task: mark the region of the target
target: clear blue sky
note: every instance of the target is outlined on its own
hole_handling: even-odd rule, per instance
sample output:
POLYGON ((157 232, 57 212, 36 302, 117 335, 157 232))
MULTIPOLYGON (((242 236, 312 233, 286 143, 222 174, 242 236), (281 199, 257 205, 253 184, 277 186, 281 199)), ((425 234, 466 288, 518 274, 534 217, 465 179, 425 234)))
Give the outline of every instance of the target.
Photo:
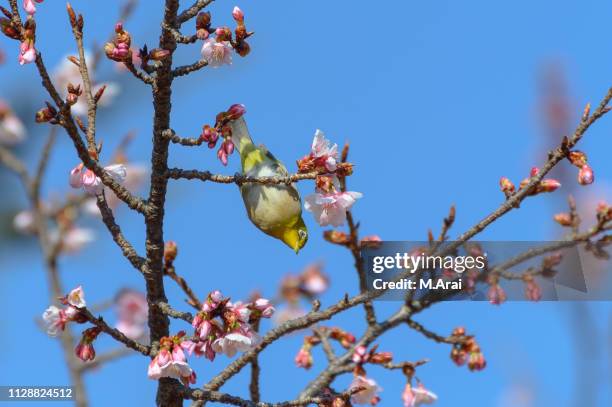
MULTIPOLYGON (((241 3, 249 29, 255 30, 251 55, 229 67, 206 69, 174 84, 172 125, 179 135, 193 136, 221 110, 238 101, 248 107, 247 119, 254 137, 294 170, 294 161, 307 153, 316 127, 337 142, 351 141, 351 161, 357 165, 349 187, 364 194, 354 211, 364 234, 375 233, 388 240, 424 240, 428 227, 437 228, 452 202, 457 206, 456 236, 497 206, 503 198, 497 187, 501 174, 518 180, 546 158, 541 154, 543 128, 538 117, 538 79, 544 65, 553 61, 561 65, 568 79, 575 121, 586 101, 598 102, 612 82, 612 65, 609 23, 612 4, 601 1, 588 4, 563 0, 498 2, 482 1, 361 1, 257 2, 246 0, 241 3)), ((417 375, 440 397, 438 406, 497 406, 514 385, 534 391, 536 406, 569 406, 577 391, 577 358, 594 360, 581 374, 596 383, 596 406, 611 405, 610 303, 570 304, 551 303, 494 305, 454 302, 437 306, 417 317, 420 322, 445 334, 459 324, 477 335, 489 363, 485 372, 471 373, 450 363, 448 346, 435 344, 402 327, 379 341, 381 349, 393 351, 399 360, 432 359, 417 375), (593 328, 589 343, 575 333, 577 320, 587 323, 591 317, 593 328)), ((257 231, 246 219, 236 187, 180 181, 170 183, 166 216, 166 238, 179 242, 178 270, 202 294, 217 288, 236 299, 245 298, 254 287, 273 297, 279 277, 323 259, 333 287, 322 299, 325 306, 357 289, 350 254, 323 241, 320 228, 306 215, 312 238, 299 256, 257 231)), ((0 314, 2 358, 0 384, 64 384, 68 381, 58 344, 37 329, 33 321, 48 305, 47 287, 36 246, 22 239, 0 245, 0 314)), ((107 299, 123 286, 142 288, 141 278, 122 257, 104 229, 98 228, 98 242, 79 255, 61 262, 66 287, 83 284, 90 304, 107 299)), ((124 87, 119 105, 100 113, 98 134, 109 151, 126 131, 137 130, 139 135, 128 154, 136 162, 148 160, 150 149, 151 104, 147 88, 105 62, 98 78, 119 80, 124 87)), ((155 383, 146 378, 147 360, 135 356, 113 363, 86 378, 92 405, 153 405, 155 383)), ((563 207, 563 187, 556 198, 535 198, 482 234, 483 240, 547 240, 559 235, 549 216, 563 207)), ((294 334, 263 352, 262 396, 267 402, 291 399, 317 372, 295 369, 293 359, 302 337, 294 334)), ((40 107, 44 96, 33 66, 17 67, 16 44, 3 38, 0 43, 8 61, 0 67, 0 98, 18 98, 21 112, 40 107)), ((62 2, 46 1, 38 6, 38 47, 51 67, 74 49, 62 2)), ((610 200, 612 119, 605 119, 591 130, 582 144, 596 172, 600 197, 610 200)), ((72 5, 85 16, 86 43, 103 42, 116 20, 118 1, 96 2, 75 0, 72 5)), ((162 2, 143 1, 127 25, 135 44, 157 44, 162 2)), ((236 157, 223 169, 211 150, 172 147, 170 165, 230 173, 238 170, 236 157)), ((63 136, 50 167, 47 193, 67 191, 66 174, 77 161, 68 140, 63 136)), ((381 406, 399 406, 403 377, 374 370, 369 371, 383 386, 381 406)), ((143 230, 138 217, 123 209, 117 215, 129 238, 142 250, 143 230)), ((223 355, 214 362, 192 360, 201 384, 229 362, 223 355)), ((40 148, 45 129, 29 124, 33 133, 19 153, 31 159, 40 148)), ((230 23, 233 4, 220 0, 212 6, 214 24, 230 23)), ((337 323, 358 333, 363 326, 357 310, 340 317, 337 323)), ((222 390, 247 396, 247 375, 242 374, 222 390)), ((176 61, 189 64, 199 57, 198 45, 182 49, 176 61)), ((15 180, 3 177, 3 190, 21 193, 15 180)), ((170 299, 181 308, 182 295, 168 283, 170 299)), ((391 312, 398 304, 380 303, 381 315, 391 312)), ((115 346, 107 337, 98 342, 99 351, 115 346)), ((312 191, 309 182, 299 185, 303 195, 312 191)), ((349 380, 345 376, 336 387, 341 389, 349 380)), ((174 330, 187 328, 176 322, 174 330)))

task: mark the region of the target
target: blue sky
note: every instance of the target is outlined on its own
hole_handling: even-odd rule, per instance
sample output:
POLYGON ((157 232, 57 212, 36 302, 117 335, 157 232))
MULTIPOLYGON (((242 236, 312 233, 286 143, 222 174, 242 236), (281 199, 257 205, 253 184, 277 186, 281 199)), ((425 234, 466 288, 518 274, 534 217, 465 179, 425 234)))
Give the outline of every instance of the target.
MULTIPOLYGON (((497 185, 502 174, 518 181, 545 159, 542 122, 539 117, 539 80, 545 67, 556 63, 567 77, 574 123, 586 101, 597 103, 612 83, 608 25, 612 4, 594 1, 589 6, 569 1, 460 2, 366 1, 253 2, 241 2, 249 29, 256 30, 249 58, 235 58, 233 66, 204 70, 174 84, 172 125, 178 134, 195 137, 216 113, 237 102, 247 105, 247 120, 256 142, 264 144, 293 171, 295 160, 308 152, 315 129, 320 128, 336 143, 350 142, 355 171, 348 186, 364 194, 354 211, 365 235, 375 233, 387 240, 425 240, 428 227, 437 230, 451 203, 457 206, 457 220, 451 235, 458 235, 493 209, 503 200, 497 185)), ((595 383, 595 406, 610 405, 610 304, 511 303, 496 307, 483 303, 449 303, 438 305, 416 319, 443 334, 460 324, 477 335, 490 365, 480 374, 454 367, 447 356, 450 350, 402 327, 380 339, 381 349, 392 350, 398 359, 432 359, 417 374, 440 398, 438 406, 476 405, 495 406, 515 387, 535 392, 535 405, 569 405, 579 391, 576 369, 595 383), (578 330, 576 320, 592 327, 578 330), (590 332, 588 347, 581 332, 590 332)), ((333 288, 321 298, 325 306, 357 288, 350 254, 323 241, 321 228, 306 214, 311 239, 299 256, 255 229, 246 218, 236 187, 180 181, 170 183, 166 216, 166 238, 178 241, 180 252, 176 267, 202 295, 215 288, 236 299, 246 298, 254 287, 273 297, 279 279, 287 272, 297 272, 310 262, 323 260, 333 288)), ((68 381, 58 344, 39 331, 32 320, 48 306, 47 287, 36 246, 20 238, 0 245, 0 295, 3 356, 0 384, 64 384, 68 381)), ((122 287, 143 288, 142 281, 116 249, 105 230, 98 228, 98 242, 80 254, 61 261, 66 288, 82 283, 90 303, 106 300, 122 287)), ((117 106, 100 112, 98 134, 109 151, 127 131, 136 130, 138 135, 128 152, 134 162, 147 162, 150 152, 151 104, 147 88, 104 62, 98 79, 119 81, 124 88, 117 106)), ((153 404, 155 383, 146 378, 146 360, 134 356, 103 367, 86 379, 93 406, 153 404)), ((564 196, 574 187, 565 185, 554 197, 536 197, 483 233, 481 240, 547 240, 560 236, 549 215, 564 208, 564 196)), ((301 342, 301 335, 293 335, 263 352, 263 398, 272 401, 291 399, 317 372, 295 369, 292 359, 301 342)), ((18 99, 19 112, 39 108, 45 98, 33 66, 17 67, 16 45, 3 38, 0 43, 8 61, 0 67, 0 98, 18 99)), ((38 6, 38 46, 51 68, 74 49, 62 3, 47 1, 38 6)), ((610 200, 612 125, 608 117, 594 126, 580 147, 587 152, 599 182, 577 197, 597 196, 610 200)), ((103 42, 112 28, 120 1, 94 2, 75 0, 72 5, 86 17, 86 43, 103 42)), ((135 44, 154 46, 158 37, 162 2, 143 2, 127 25, 135 44)), ((236 157, 223 169, 213 151, 172 146, 170 165, 232 174, 239 169, 236 157)), ((77 159, 66 137, 62 137, 52 158, 46 194, 67 192, 66 175, 77 159)), ((369 372, 383 385, 382 406, 398 406, 403 377, 374 369, 369 372)), ((123 208, 116 214, 129 237, 141 251, 144 230, 137 217, 123 208)), ((31 136, 18 153, 31 160, 41 147, 45 129, 30 123, 31 136)), ((225 356, 213 362, 194 360, 200 384, 225 366, 225 356)), ((212 7, 213 24, 230 24, 233 4, 218 0, 212 7)), ((336 323, 358 334, 363 327, 359 309, 341 316, 336 323)), ((222 389, 246 397, 248 375, 242 374, 222 389)), ((177 63, 191 63, 199 57, 198 45, 180 50, 177 63)), ((2 176, 3 190, 20 192, 16 180, 2 176)), ((182 294, 169 282, 168 295, 180 308, 182 294)), ((379 303, 381 316, 392 312, 396 303, 379 303)), ((17 210, 23 199, 10 197, 7 209, 17 210)), ((98 349, 108 349, 115 344, 103 337, 98 349)), ((302 196, 311 192, 311 183, 299 185, 302 196)), ((175 322, 174 330, 187 327, 175 322)), ((347 376, 336 387, 347 384, 347 376)))

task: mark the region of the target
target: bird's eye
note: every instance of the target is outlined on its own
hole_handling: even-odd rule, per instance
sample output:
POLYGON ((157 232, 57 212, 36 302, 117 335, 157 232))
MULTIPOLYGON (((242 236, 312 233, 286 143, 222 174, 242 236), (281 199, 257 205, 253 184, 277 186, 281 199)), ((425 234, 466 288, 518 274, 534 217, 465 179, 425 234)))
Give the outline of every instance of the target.
POLYGON ((303 239, 307 238, 307 232, 303 230, 299 230, 298 233, 300 238, 303 239))

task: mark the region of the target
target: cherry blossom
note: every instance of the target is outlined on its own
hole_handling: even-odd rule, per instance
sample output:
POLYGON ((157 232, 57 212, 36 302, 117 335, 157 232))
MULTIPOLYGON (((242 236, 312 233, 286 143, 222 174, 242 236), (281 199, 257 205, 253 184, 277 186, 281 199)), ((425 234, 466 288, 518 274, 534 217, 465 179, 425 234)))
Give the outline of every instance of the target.
POLYGON ((298 352, 294 360, 297 367, 308 369, 312 368, 313 360, 312 355, 310 349, 311 348, 307 346, 303 346, 298 352))
POLYGON ((51 305, 44 312, 42 316, 44 322, 46 326, 46 331, 49 336, 56 336, 59 332, 64 330, 66 324, 69 320, 65 310, 58 308, 57 306, 51 305))
POLYGON ((74 289, 70 291, 70 293, 66 296, 66 300, 67 304, 77 308, 82 308, 86 306, 86 302, 84 296, 84 292, 82 286, 79 286, 74 289))
POLYGON ((194 372, 187 362, 185 354, 183 350, 187 348, 191 345, 191 341, 183 340, 184 332, 178 332, 180 333, 172 337, 163 337, 160 341, 160 350, 150 363, 148 369, 148 378, 156 380, 165 377, 173 378, 179 380, 185 385, 194 384, 196 380, 196 376, 194 372))
POLYGON ((34 2, 39 3, 41 3, 45 0, 23 0, 23 7, 27 14, 32 15, 34 15, 36 11, 36 7, 34 3, 34 2))
POLYGON ((134 339, 144 338, 147 332, 148 310, 148 306, 145 295, 135 290, 127 289, 123 289, 118 295, 115 300, 115 307, 118 318, 118 322, 116 324, 116 328, 123 333, 129 338, 134 339))
POLYGON ((56 229, 51 230, 49 233, 51 242, 56 243, 61 236, 62 239, 61 244, 61 248, 64 253, 71 254, 76 253, 95 240, 95 233, 92 229, 81 227, 73 226, 66 231, 61 233, 56 229))
MULTIPOLYGON (((85 192, 91 195, 98 195, 102 194, 104 190, 104 186, 100 178, 93 173, 90 169, 86 169, 83 164, 79 164, 70 171, 69 178, 69 183, 72 188, 83 188, 85 192)), ((127 175, 127 170, 124 164, 114 164, 103 168, 117 183, 123 183, 127 175)))
POLYGON ((19 51, 18 61, 20 65, 28 64, 34 62, 36 58, 36 51, 33 40, 25 39, 20 45, 20 53, 19 51))
POLYGON ((353 380, 348 389, 363 388, 363 390, 359 391, 351 396, 351 401, 355 404, 365 405, 368 404, 375 405, 378 401, 378 393, 382 390, 374 380, 360 375, 356 375, 353 380))
POLYGON ((409 382, 405 388, 402 394, 402 398, 404 407, 417 407, 424 404, 433 404, 437 399, 437 395, 430 391, 426 389, 422 383, 419 383, 416 388, 412 387, 409 382))
POLYGON ((83 322, 80 317, 78 308, 82 308, 86 306, 86 302, 84 296, 84 292, 82 286, 78 286, 59 301, 66 307, 60 308, 54 305, 49 306, 43 313, 42 318, 46 326, 46 331, 48 335, 55 336, 61 331, 65 329, 67 323, 71 321, 83 322))
POLYGON ((332 145, 330 141, 326 139, 324 134, 320 129, 316 129, 311 149, 311 155, 321 162, 322 162, 326 169, 331 172, 335 171, 337 166, 338 147, 336 143, 332 145))
POLYGON ((0 100, 0 145, 6 145, 11 146, 17 144, 25 139, 26 135, 26 129, 22 121, 18 118, 4 101, 0 100))
POLYGON ((260 340, 258 335, 253 331, 246 332, 235 332, 227 334, 220 338, 219 338, 212 343, 212 348, 215 352, 224 354, 229 357, 233 357, 238 351, 243 352, 247 351, 257 344, 260 340))
POLYGON ((204 42, 201 52, 202 56, 208 63, 208 65, 215 68, 224 65, 230 65, 232 62, 232 47, 230 41, 219 41, 218 39, 208 38, 204 42))
POLYGON ((315 219, 321 226, 326 226, 330 225, 338 227, 344 224, 346 220, 346 214, 358 199, 362 197, 362 193, 349 191, 345 192, 339 192, 335 191, 330 193, 323 193, 317 192, 306 197, 304 206, 307 211, 312 212, 315 219))
POLYGON ((23 210, 16 214, 13 220, 13 228, 18 232, 22 234, 32 234, 36 232, 36 226, 34 217, 34 213, 30 210, 23 210))

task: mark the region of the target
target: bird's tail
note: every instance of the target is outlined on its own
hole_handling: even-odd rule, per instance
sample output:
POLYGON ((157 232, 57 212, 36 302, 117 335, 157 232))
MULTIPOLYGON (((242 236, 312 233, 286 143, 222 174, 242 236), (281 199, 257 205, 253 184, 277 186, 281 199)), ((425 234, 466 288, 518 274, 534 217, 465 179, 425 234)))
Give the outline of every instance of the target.
POLYGON ((241 117, 235 120, 234 120, 229 123, 232 130, 232 134, 231 138, 234 145, 238 150, 242 154, 247 147, 253 145, 252 139, 249 132, 245 122, 244 117, 241 117))

